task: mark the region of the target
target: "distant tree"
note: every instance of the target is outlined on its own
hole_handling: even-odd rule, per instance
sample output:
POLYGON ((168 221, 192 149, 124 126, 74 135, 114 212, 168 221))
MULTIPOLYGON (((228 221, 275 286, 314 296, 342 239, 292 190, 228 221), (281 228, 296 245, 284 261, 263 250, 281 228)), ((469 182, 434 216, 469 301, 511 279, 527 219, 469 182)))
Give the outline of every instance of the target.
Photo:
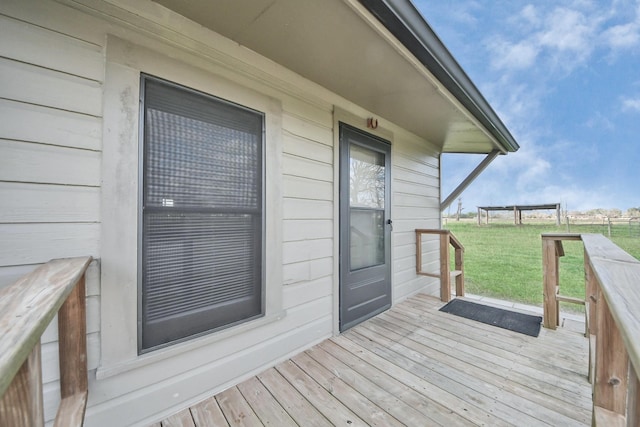
POLYGON ((606 216, 612 218, 617 218, 622 216, 622 211, 619 209, 613 208, 615 209, 610 209, 605 211, 606 216))
POLYGON ((640 217, 640 207, 635 207, 637 208, 631 208, 627 209, 626 216, 631 217, 640 217))

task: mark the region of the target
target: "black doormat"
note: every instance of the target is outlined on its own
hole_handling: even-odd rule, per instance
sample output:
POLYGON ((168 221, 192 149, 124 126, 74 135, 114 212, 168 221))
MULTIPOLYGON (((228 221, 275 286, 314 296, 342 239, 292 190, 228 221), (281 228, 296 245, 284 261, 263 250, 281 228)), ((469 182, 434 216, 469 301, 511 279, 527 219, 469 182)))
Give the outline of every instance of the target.
POLYGON ((539 335, 541 325, 542 317, 524 314, 475 303, 459 299, 454 299, 441 308, 440 311, 452 314, 484 323, 535 337, 539 335))

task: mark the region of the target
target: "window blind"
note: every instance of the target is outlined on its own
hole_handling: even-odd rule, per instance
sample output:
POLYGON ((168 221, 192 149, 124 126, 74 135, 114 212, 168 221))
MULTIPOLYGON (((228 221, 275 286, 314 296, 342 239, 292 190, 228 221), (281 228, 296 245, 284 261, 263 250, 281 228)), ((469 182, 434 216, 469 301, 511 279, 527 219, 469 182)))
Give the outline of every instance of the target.
POLYGON ((144 123, 143 180, 141 249, 142 253, 141 279, 141 351, 243 321, 262 314, 262 169, 263 115, 240 106, 150 77, 143 76, 144 123))

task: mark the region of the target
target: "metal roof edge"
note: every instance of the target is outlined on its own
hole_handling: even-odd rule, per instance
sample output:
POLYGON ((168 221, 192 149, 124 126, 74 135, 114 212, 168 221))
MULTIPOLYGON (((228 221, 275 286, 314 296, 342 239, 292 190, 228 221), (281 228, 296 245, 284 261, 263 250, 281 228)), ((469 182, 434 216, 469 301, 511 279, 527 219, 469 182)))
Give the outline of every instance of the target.
POLYGON ((519 150, 519 145, 506 126, 427 22, 410 0, 357 0, 373 15, 420 61, 467 110, 474 116, 501 145, 506 151, 513 152, 519 150))

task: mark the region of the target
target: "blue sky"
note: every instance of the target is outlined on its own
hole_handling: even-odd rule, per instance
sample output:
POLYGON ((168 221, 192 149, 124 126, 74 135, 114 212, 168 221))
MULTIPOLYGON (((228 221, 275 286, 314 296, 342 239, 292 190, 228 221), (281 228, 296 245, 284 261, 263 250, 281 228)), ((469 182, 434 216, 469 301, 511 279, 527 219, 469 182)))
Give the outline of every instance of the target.
MULTIPOLYGON (((617 208, 623 210, 640 205, 640 0, 538 0, 530 2, 497 0, 414 0, 414 3, 505 123, 521 146, 519 152, 498 157, 480 177, 461 195, 464 211, 474 211, 477 205, 535 204, 560 202, 571 211, 599 208, 617 208)), ((443 196, 447 196, 483 157, 476 155, 445 155, 443 159, 443 196)))

